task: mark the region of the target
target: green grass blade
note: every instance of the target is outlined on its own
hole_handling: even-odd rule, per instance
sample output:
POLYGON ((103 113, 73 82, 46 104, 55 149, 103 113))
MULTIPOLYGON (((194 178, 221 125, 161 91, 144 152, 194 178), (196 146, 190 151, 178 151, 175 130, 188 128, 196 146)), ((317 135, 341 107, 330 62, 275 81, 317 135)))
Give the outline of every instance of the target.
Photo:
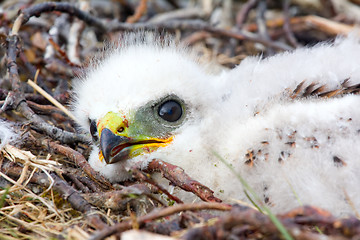
POLYGON ((233 167, 222 157, 216 152, 213 152, 216 157, 229 168, 230 171, 236 176, 243 186, 252 196, 262 207, 262 209, 266 212, 270 219, 277 228, 282 235, 286 240, 293 240, 292 236, 289 233, 285 227, 277 217, 273 214, 269 208, 264 205, 259 197, 246 181, 242 177, 241 175, 237 173, 233 167))
POLYGON ((249 200, 259 211, 259 212, 264 213, 262 209, 261 210, 260 205, 259 207, 256 203, 251 197, 245 189, 244 192, 246 196, 249 200))

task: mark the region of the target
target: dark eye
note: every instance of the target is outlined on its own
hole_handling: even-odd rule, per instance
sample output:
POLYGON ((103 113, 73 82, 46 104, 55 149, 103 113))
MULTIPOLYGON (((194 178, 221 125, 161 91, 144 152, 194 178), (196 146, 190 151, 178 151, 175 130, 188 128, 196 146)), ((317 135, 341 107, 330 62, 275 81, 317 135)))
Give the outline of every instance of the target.
POLYGON ((97 129, 96 122, 93 120, 89 120, 90 122, 90 133, 94 141, 97 141, 98 139, 97 133, 97 129))
POLYGON ((174 122, 180 119, 182 115, 182 109, 181 105, 177 102, 173 100, 171 100, 164 102, 159 108, 158 113, 161 118, 169 122, 174 122))

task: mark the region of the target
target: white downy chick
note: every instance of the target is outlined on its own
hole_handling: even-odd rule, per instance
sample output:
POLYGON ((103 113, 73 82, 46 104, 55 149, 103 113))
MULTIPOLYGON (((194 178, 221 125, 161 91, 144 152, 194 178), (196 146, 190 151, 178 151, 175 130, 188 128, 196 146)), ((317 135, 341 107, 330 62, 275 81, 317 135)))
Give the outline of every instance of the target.
POLYGON ((81 127, 93 135, 93 148, 89 161, 92 167, 113 182, 122 181, 132 177, 127 171, 134 166, 145 168, 150 161, 155 158, 180 166, 192 177, 214 190, 217 197, 227 200, 234 199, 247 200, 242 185, 214 153, 219 154, 245 179, 261 199, 278 214, 304 203, 324 208, 337 215, 353 214, 355 210, 360 210, 360 156, 360 112, 358 108, 360 101, 359 91, 360 77, 360 43, 357 37, 339 38, 333 43, 326 43, 281 54, 262 60, 257 57, 249 57, 234 69, 217 75, 208 73, 205 66, 200 65, 190 51, 167 40, 164 45, 159 44, 157 38, 145 33, 127 34, 119 47, 110 49, 105 59, 94 63, 94 67, 81 78, 75 81, 75 98, 72 107, 81 127))

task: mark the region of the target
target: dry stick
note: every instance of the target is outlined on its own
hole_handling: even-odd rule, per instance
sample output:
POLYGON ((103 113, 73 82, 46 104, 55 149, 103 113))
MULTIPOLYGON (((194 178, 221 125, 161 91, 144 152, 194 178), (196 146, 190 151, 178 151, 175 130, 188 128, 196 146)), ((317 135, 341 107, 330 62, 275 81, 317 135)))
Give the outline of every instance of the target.
POLYGON ((352 216, 345 218, 336 218, 329 212, 325 210, 310 206, 303 206, 291 210, 283 215, 279 216, 279 218, 293 223, 301 225, 316 226, 320 228, 324 234, 334 235, 336 233, 348 237, 360 236, 360 221, 356 217, 352 216))
POLYGON ((284 21, 283 30, 284 28, 285 35, 287 39, 293 47, 298 47, 299 44, 298 43, 295 37, 293 31, 292 33, 290 23, 289 16, 289 12, 290 0, 284 0, 283 3, 284 21))
MULTIPOLYGON (((181 204, 161 209, 156 209, 146 215, 140 217, 136 219, 137 225, 141 225, 149 221, 161 218, 184 211, 212 210, 227 211, 231 210, 231 206, 226 204, 218 203, 208 203, 202 202, 204 203, 181 204)), ((90 237, 89 240, 100 240, 112 235, 116 233, 119 233, 126 230, 131 229, 133 222, 131 221, 124 222, 115 224, 115 225, 102 230, 90 237)))
POLYGON ((50 95, 46 92, 44 90, 31 80, 29 79, 27 82, 27 83, 42 95, 49 101, 58 108, 62 111, 72 119, 75 121, 77 121, 76 120, 75 116, 60 103, 50 95))
POLYGON ((89 142, 89 140, 88 136, 87 136, 80 134, 69 132, 66 131, 51 125, 44 121, 42 118, 35 114, 25 101, 23 101, 18 105, 16 109, 20 112, 33 124, 33 128, 34 128, 39 131, 44 131, 49 136, 54 139, 58 140, 63 143, 85 142, 89 142))
POLYGON ((55 11, 65 12, 77 17, 85 22, 89 25, 98 28, 102 33, 117 31, 123 31, 152 30, 162 29, 171 30, 177 29, 184 30, 203 30, 218 36, 258 42, 271 47, 281 50, 291 50, 291 47, 283 43, 270 41, 260 38, 254 34, 238 31, 231 31, 213 27, 204 21, 198 20, 188 20, 190 21, 178 20, 169 21, 153 24, 155 23, 137 23, 133 24, 114 21, 108 22, 97 18, 87 13, 68 3, 58 2, 47 2, 45 3, 38 4, 24 10, 22 14, 17 18, 22 18, 22 24, 26 23, 31 16, 39 16, 41 13, 55 11))
MULTIPOLYGON (((261 238, 278 239, 282 239, 281 233, 279 231, 266 215, 247 207, 235 205, 229 213, 220 217, 214 225, 191 229, 181 238, 185 240, 190 239, 195 239, 199 236, 212 236, 213 239, 227 239, 232 238, 229 236, 241 236, 245 239, 249 238, 253 238, 253 236, 261 236, 261 238), (239 231, 243 228, 243 233, 239 231)), ((301 225, 292 222, 292 219, 282 219, 283 223, 296 239, 309 240, 323 239, 326 236, 311 232, 307 229, 301 229, 301 225)))
POLYGON ((82 192, 85 193, 89 193, 91 192, 89 188, 82 183, 75 174, 62 173, 62 177, 68 179, 72 182, 74 183, 74 184, 77 188, 78 189, 82 192))
POLYGON ((216 36, 238 39, 239 40, 245 40, 257 42, 276 49, 285 51, 292 50, 292 47, 289 46, 280 42, 269 41, 265 39, 261 38, 255 34, 248 32, 237 30, 238 31, 231 30, 227 30, 211 26, 207 23, 201 20, 174 20, 170 21, 164 22, 154 24, 140 23, 129 25, 125 23, 109 23, 110 27, 109 27, 111 31, 117 31, 121 30, 134 31, 141 29, 150 29, 148 30, 164 29, 171 30, 176 29, 183 30, 206 31, 216 36))
MULTIPOLYGON (((108 192, 98 192, 83 194, 83 196, 88 202, 97 207, 102 208, 111 209, 117 211, 126 209, 127 205, 130 201, 134 200, 134 195, 136 199, 141 196, 145 196, 158 203, 162 206, 166 206, 166 204, 153 196, 150 190, 146 185, 142 184, 135 184, 127 187, 124 187, 120 190, 116 190, 108 192)), ((144 200, 139 200, 142 201, 144 200)))
MULTIPOLYGON (((271 40, 268 33, 266 25, 265 13, 267 9, 267 5, 266 0, 260 0, 258 3, 256 11, 256 22, 258 26, 258 32, 260 36, 268 41, 272 41, 271 40)), ((274 53, 274 49, 271 47, 270 46, 267 50, 267 51, 269 55, 273 55, 274 53)))
POLYGON ((81 195, 81 194, 56 175, 56 174, 52 173, 51 175, 53 178, 55 182, 53 186, 54 191, 58 192, 61 196, 71 204, 73 208, 85 214, 89 222, 93 225, 98 229, 103 229, 107 227, 107 225, 102 221, 100 217, 96 212, 95 208, 90 205, 81 195))
MULTIPOLYGON (((31 93, 24 93, 25 99, 32 101, 35 103, 40 104, 38 103, 48 104, 48 101, 42 96, 37 94, 31 93)), ((0 99, 6 99, 7 95, 11 92, 5 89, 1 89, 0 87, 0 99)))
POLYGON ((246 20, 251 9, 255 7, 258 1, 259 0, 249 0, 244 4, 243 5, 240 10, 237 14, 236 19, 236 27, 240 29, 242 28, 246 20))
POLYGON ((147 9, 147 0, 141 0, 138 6, 135 11, 134 15, 128 17, 126 21, 128 23, 134 23, 136 22, 143 16, 147 9))
POLYGON ((164 193, 170 199, 176 202, 177 203, 183 203, 179 198, 169 193, 166 188, 163 187, 157 183, 146 174, 139 170, 135 168, 132 170, 133 177, 134 177, 142 181, 144 181, 154 186, 160 192, 164 193))
POLYGON ((17 64, 16 65, 17 49, 18 42, 19 40, 18 35, 18 31, 22 23, 23 18, 23 14, 21 14, 16 20, 13 26, 12 32, 8 38, 7 60, 7 64, 9 75, 9 79, 12 87, 12 91, 8 95, 0 111, 4 111, 9 108, 14 109, 22 113, 24 117, 28 119, 33 125, 35 129, 46 132, 48 136, 61 141, 65 143, 71 143, 79 141, 82 142, 88 142, 89 138, 85 135, 68 132, 58 128, 49 124, 40 117, 33 112, 26 102, 22 88, 20 84, 20 81, 17 64))
MULTIPOLYGON (((78 65, 81 65, 80 50, 80 42, 82 34, 85 28, 85 23, 79 19, 75 19, 77 20, 74 20, 70 27, 68 41, 67 47, 67 51, 66 51, 69 61, 70 61, 78 65)), ((90 1, 80 1, 79 4, 80 9, 86 12, 89 12, 90 8, 90 1)))
MULTIPOLYGON (((90 205, 81 195, 80 193, 64 181, 54 173, 50 174, 54 181, 52 188, 57 192, 58 192, 63 199, 68 201, 74 209, 81 212, 85 214, 87 218, 91 225, 95 226, 96 229, 103 229, 108 226, 102 221, 100 216, 97 212, 95 208, 90 205)), ((49 187, 51 183, 48 177, 45 173, 34 173, 29 182, 35 183, 44 187, 49 187)), ((22 171, 22 167, 12 167, 8 169, 1 169, 1 171, 12 177, 19 177, 22 171)))
POLYGON ((158 159, 153 159, 149 164, 147 170, 152 171, 160 171, 164 177, 173 183, 174 185, 179 187, 186 191, 192 192, 204 201, 211 202, 221 202, 221 200, 215 197, 212 190, 191 178, 187 175, 183 169, 175 165, 162 161, 158 159))
POLYGON ((32 109, 37 113, 43 115, 50 115, 54 113, 59 114, 60 114, 65 117, 65 114, 60 110, 56 107, 52 105, 48 105, 38 104, 32 101, 28 100, 27 99, 27 103, 31 109, 32 109))
POLYGON ((102 176, 97 172, 93 170, 83 155, 76 151, 70 148, 56 143, 48 140, 43 140, 42 143, 45 146, 59 153, 64 155, 70 159, 73 160, 76 165, 80 168, 92 179, 96 182, 100 184, 100 186, 104 189, 113 189, 112 185, 102 176))
POLYGON ((42 13, 47 12, 57 11, 69 13, 71 16, 75 16, 88 24, 97 28, 104 33, 108 31, 107 23, 93 16, 88 13, 83 11, 71 4, 62 2, 44 2, 46 3, 42 3, 35 5, 23 10, 22 17, 23 19, 22 24, 24 24, 33 16, 40 16, 42 13))
MULTIPOLYGON (((310 15, 308 16, 294 17, 290 18, 290 24, 294 26, 298 25, 302 25, 306 27, 306 29, 314 28, 331 35, 346 35, 354 30, 354 26, 349 25, 347 24, 341 23, 331 20, 317 16, 310 15)), ((276 19, 268 20, 266 23, 267 27, 270 28, 282 27, 284 24, 284 18, 278 18, 276 19)), ((250 24, 245 27, 249 31, 257 31, 258 27, 256 24, 250 24)))
POLYGON ((53 37, 49 37, 48 41, 55 51, 59 53, 61 57, 65 60, 66 63, 72 67, 79 67, 78 63, 72 62, 67 55, 65 51, 61 49, 61 47, 51 38, 53 37))

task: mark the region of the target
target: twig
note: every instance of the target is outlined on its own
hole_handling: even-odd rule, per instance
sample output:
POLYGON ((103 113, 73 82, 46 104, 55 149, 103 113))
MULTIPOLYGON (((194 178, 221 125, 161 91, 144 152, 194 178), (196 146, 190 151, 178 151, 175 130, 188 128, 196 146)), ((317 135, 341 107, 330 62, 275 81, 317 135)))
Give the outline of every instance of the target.
MULTIPOLYGON (((267 9, 267 5, 266 0, 259 0, 257 7, 256 16, 256 22, 258 26, 258 32, 262 39, 264 39, 270 42, 271 42, 271 40, 268 34, 267 27, 266 28, 265 12, 267 9)), ((274 54, 274 51, 271 46, 267 50, 270 56, 274 54)))
POLYGON ((101 31, 103 32, 107 32, 107 27, 106 23, 99 19, 91 15, 90 14, 80 10, 80 9, 73 5, 65 2, 45 2, 47 3, 42 3, 35 5, 23 10, 23 11, 18 18, 22 17, 21 24, 25 24, 32 16, 39 16, 42 14, 40 13, 56 11, 65 12, 82 20, 88 24, 97 28, 101 31))
POLYGON ((166 204, 154 197, 151 193, 150 189, 146 186, 142 184, 135 184, 127 187, 123 187, 121 190, 117 190, 108 192, 99 192, 84 194, 83 195, 84 198, 93 205, 100 208, 104 208, 111 209, 117 211, 126 209, 127 203, 133 200, 142 196, 145 196, 164 206, 167 205, 166 204))
MULTIPOLYGON (((67 64, 73 67, 78 67, 80 66, 80 62, 78 61, 71 61, 64 50, 62 50, 60 46, 51 38, 53 37, 49 37, 48 42, 49 40, 50 45, 52 46, 54 50, 56 50, 65 61, 67 64)), ((71 40, 73 39, 69 39, 69 41, 71 40)))
POLYGON ((27 83, 42 95, 53 104, 67 115, 72 119, 75 121, 76 121, 76 119, 74 115, 69 111, 60 103, 46 92, 35 83, 31 80, 29 79, 27 82, 27 83))
MULTIPOLYGON (((69 35, 67 43, 67 55, 69 56, 69 60, 73 63, 78 64, 76 65, 81 65, 80 52, 80 41, 82 33, 85 28, 85 24, 84 22, 79 20, 80 19, 75 19, 71 25, 69 33, 69 35)), ((90 2, 88 1, 79 1, 80 9, 86 12, 89 12, 90 8, 90 2)))
POLYGON ((183 203, 179 198, 169 193, 165 188, 158 184, 147 175, 141 171, 135 168, 133 170, 132 168, 132 173, 135 178, 148 183, 152 185, 156 188, 158 189, 158 191, 163 193, 169 197, 169 198, 177 203, 183 203))
POLYGON ((135 31, 143 29, 150 30, 162 29, 167 30, 179 29, 180 30, 206 31, 217 36, 237 39, 240 40, 245 40, 257 42, 261 43, 267 46, 275 48, 281 50, 291 50, 292 48, 283 43, 270 41, 266 40, 255 35, 249 32, 229 30, 214 27, 205 22, 201 20, 172 20, 172 21, 157 23, 158 24, 139 23, 131 25, 127 25, 126 23, 111 23, 109 29, 112 31, 135 31))
POLYGON ((126 21, 128 23, 134 23, 136 22, 143 16, 147 9, 147 0, 141 0, 138 6, 135 10, 135 13, 131 16, 128 17, 126 21))
POLYGON ((70 159, 79 167, 92 179, 96 182, 100 184, 100 186, 104 189, 113 189, 112 185, 103 177, 97 172, 93 170, 86 160, 83 155, 76 151, 70 148, 56 143, 48 140, 43 140, 41 145, 48 147, 56 152, 57 152, 64 155, 70 159))
POLYGON ((91 192, 89 188, 82 183, 75 174, 63 173, 62 176, 67 179, 69 179, 74 183, 77 188, 78 189, 83 193, 89 193, 91 192))
MULTIPOLYGON (((150 213, 144 216, 137 218, 136 221, 138 225, 142 225, 146 222, 161 218, 184 211, 212 210, 227 211, 231 210, 231 206, 226 204, 216 203, 208 203, 202 202, 204 203, 182 204, 161 209, 155 209, 150 213)), ((117 233, 130 229, 132 226, 132 221, 125 221, 127 222, 122 222, 115 225, 102 230, 90 237, 89 240, 100 240, 117 233)))
MULTIPOLYGON (((52 105, 46 105, 38 104, 34 102, 30 101, 27 101, 27 103, 32 110, 37 114, 44 115, 50 115, 51 117, 51 119, 55 120, 56 123, 63 123, 69 121, 68 117, 61 111, 56 107, 55 107, 52 105)), ((70 123, 69 126, 71 126, 70 123)), ((1 104, 1 100, 0 102, 1 104)))
POLYGON ((298 47, 298 44, 293 32, 292 32, 289 19, 289 12, 290 0, 283 0, 283 5, 284 19, 284 23, 283 27, 285 34, 285 35, 287 39, 293 47, 298 47))
POLYGON ((177 9, 172 11, 161 13, 160 13, 149 19, 148 23, 156 24, 158 23, 170 21, 177 19, 177 20, 182 19, 184 20, 189 19, 203 18, 207 15, 204 11, 204 10, 198 7, 193 7, 195 8, 185 8, 177 9))
POLYGON ((23 14, 19 14, 21 15, 16 19, 11 33, 8 38, 7 61, 7 65, 9 74, 9 78, 12 88, 12 92, 9 93, 0 111, 4 111, 8 109, 14 109, 18 111, 24 115, 33 125, 35 129, 43 131, 47 133, 51 137, 59 140, 65 143, 72 143, 77 141, 86 142, 90 139, 86 136, 65 131, 54 126, 50 125, 46 122, 40 117, 35 114, 27 104, 22 89, 18 72, 18 68, 16 63, 17 51, 17 47, 19 39, 18 36, 18 32, 24 18, 23 14))
POLYGON ((236 21, 236 27, 239 29, 241 29, 243 26, 251 9, 255 7, 258 1, 259 0, 248 0, 242 7, 238 13, 237 12, 236 21))
POLYGON ((174 185, 179 187, 186 191, 192 192, 204 201, 211 202, 221 202, 221 200, 217 198, 213 195, 213 191, 207 187, 189 177, 184 171, 183 169, 175 165, 156 159, 149 163, 147 170, 152 171, 160 171, 164 177, 173 183, 174 185))
POLYGON ((26 103, 25 101, 24 101, 20 103, 16 109, 20 112, 33 124, 33 128, 39 131, 44 131, 49 136, 54 139, 58 140, 64 143, 85 142, 89 142, 89 137, 85 135, 74 133, 68 132, 61 129, 53 126, 44 121, 43 119, 34 113, 31 109, 26 103))
POLYGON ((164 29, 165 30, 172 30, 176 29, 183 30, 203 30, 219 36, 238 39, 241 40, 246 40, 258 42, 271 47, 281 50, 291 50, 291 48, 284 44, 266 40, 252 34, 239 31, 231 31, 213 27, 205 22, 198 20, 190 20, 186 21, 182 20, 176 20, 163 22, 154 24, 152 23, 136 23, 134 24, 118 22, 115 21, 106 23, 105 21, 97 18, 87 13, 68 3, 58 2, 48 2, 44 3, 38 4, 24 10, 18 18, 24 19, 20 22, 23 24, 27 22, 30 17, 40 15, 41 13, 55 11, 65 12, 77 17, 92 26, 98 28, 102 33, 117 31, 127 31, 150 30, 164 29))
MULTIPOLYGON (((332 35, 346 35, 354 30, 354 26, 349 25, 341 23, 331 20, 317 16, 310 15, 308 16, 296 17, 290 18, 290 24, 293 26, 301 25, 303 27, 300 29, 309 29, 313 28, 332 35)), ((266 23, 267 27, 275 28, 276 27, 282 27, 284 24, 284 18, 277 18, 279 19, 268 20, 266 23)), ((249 31, 257 31, 258 27, 256 24, 250 24, 245 28, 249 31)))
POLYGON ((56 174, 52 173, 51 176, 53 177, 54 181, 53 189, 60 194, 62 198, 66 200, 71 204, 73 208, 85 214, 86 214, 87 218, 92 225, 96 226, 97 229, 103 229, 107 227, 107 225, 101 220, 100 216, 96 213, 97 211, 82 197, 80 193, 70 186, 64 181, 57 176, 56 174))
POLYGON ((42 115, 51 115, 52 113, 63 114, 61 115, 66 116, 65 114, 56 107, 52 105, 48 105, 38 104, 32 101, 27 100, 28 105, 36 112, 41 114, 42 115))
MULTIPOLYGON (((234 205, 230 213, 223 216, 212 226, 207 226, 199 228, 195 228, 188 231, 181 239, 195 239, 200 236, 209 235, 214 239, 227 239, 241 236, 245 239, 251 239, 257 236, 256 239, 260 238, 269 239, 283 239, 283 237, 275 226, 266 215, 250 208, 238 205, 234 205)), ((321 240, 323 236, 306 231, 300 231, 300 226, 283 219, 283 223, 295 238, 305 240, 317 239, 321 240)))

